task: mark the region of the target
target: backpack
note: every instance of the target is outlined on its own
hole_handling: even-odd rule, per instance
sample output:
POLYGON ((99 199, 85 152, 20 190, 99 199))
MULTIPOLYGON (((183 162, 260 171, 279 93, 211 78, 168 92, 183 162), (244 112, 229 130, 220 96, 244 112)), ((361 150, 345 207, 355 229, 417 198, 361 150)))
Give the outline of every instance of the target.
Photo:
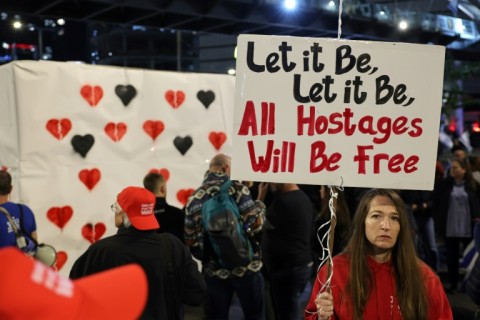
POLYGON ((232 180, 228 180, 220 186, 220 191, 203 203, 202 208, 202 222, 204 229, 207 234, 214 252, 217 257, 221 267, 231 269, 241 266, 246 266, 252 260, 253 252, 244 227, 241 218, 237 205, 233 198, 229 194, 229 189, 232 183, 232 180))

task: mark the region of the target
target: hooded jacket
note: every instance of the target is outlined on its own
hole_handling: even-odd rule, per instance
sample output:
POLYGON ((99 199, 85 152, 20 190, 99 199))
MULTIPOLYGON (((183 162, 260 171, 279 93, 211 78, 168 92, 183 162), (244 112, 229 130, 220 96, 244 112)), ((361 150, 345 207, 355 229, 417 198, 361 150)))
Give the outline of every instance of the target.
MULTIPOLYGON (((368 257, 368 262, 372 275, 373 282, 364 312, 363 319, 374 320, 374 319, 389 320, 398 320, 403 319, 396 295, 396 283, 393 271, 393 265, 389 262, 383 263, 379 263, 368 257)), ((350 261, 347 254, 343 254, 333 258, 333 274, 331 282, 331 289, 334 300, 334 314, 330 319, 353 319, 352 312, 342 298, 345 293, 346 286, 349 275, 350 261)), ((428 320, 449 320, 453 319, 452 311, 448 300, 438 276, 427 266, 422 262, 422 271, 424 275, 429 307, 428 320)), ((322 285, 319 281, 325 281, 327 273, 327 265, 324 265, 317 276, 305 313, 305 319, 310 320, 314 320, 318 318, 317 309, 314 302, 322 285)))

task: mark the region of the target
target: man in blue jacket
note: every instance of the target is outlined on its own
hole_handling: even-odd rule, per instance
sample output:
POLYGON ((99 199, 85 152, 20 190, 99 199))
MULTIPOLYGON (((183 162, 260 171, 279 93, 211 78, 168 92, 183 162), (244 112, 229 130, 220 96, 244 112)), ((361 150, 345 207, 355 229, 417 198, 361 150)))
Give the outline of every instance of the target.
MULTIPOLYGON (((4 208, 10 215, 15 225, 17 230, 22 230, 33 239, 37 241, 36 221, 33 213, 29 207, 25 205, 16 203, 10 201, 10 197, 12 190, 12 177, 6 170, 0 170, 0 207, 4 208)), ((2 212, 0 212, 0 248, 4 247, 13 246, 17 247, 17 242, 15 233, 7 216, 2 212)))

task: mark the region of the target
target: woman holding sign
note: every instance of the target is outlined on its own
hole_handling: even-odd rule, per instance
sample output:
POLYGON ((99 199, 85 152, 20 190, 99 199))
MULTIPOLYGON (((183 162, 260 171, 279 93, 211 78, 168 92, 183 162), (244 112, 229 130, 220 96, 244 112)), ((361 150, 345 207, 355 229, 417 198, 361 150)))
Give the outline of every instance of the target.
POLYGON ((321 268, 316 278, 309 302, 305 311, 305 319, 355 319, 427 319, 432 320, 453 319, 451 308, 438 276, 424 263, 416 255, 412 232, 405 205, 397 193, 391 190, 373 189, 364 194, 354 215, 353 233, 344 252, 333 259, 333 271, 329 280, 327 277, 327 264, 321 268))

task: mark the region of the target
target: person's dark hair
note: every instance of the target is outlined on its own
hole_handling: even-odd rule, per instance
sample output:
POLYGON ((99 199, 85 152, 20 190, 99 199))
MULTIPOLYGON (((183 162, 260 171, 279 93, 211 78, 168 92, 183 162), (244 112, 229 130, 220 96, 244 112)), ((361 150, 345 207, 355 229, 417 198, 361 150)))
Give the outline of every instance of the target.
POLYGON ((421 264, 417 257, 413 239, 413 231, 409 220, 404 202, 395 191, 382 189, 373 189, 366 192, 361 199, 354 216, 352 235, 345 251, 349 254, 350 262, 350 276, 347 282, 346 291, 346 301, 351 301, 353 319, 357 320, 362 319, 373 281, 372 275, 368 266, 368 253, 371 245, 365 234, 365 220, 370 208, 370 203, 375 197, 379 196, 388 198, 399 213, 400 229, 396 243, 392 249, 391 262, 395 273, 398 302, 404 319, 428 319, 428 303, 421 264))
POLYGON ((153 172, 150 172, 144 177, 143 184, 145 188, 146 189, 155 194, 160 186, 165 183, 165 179, 162 174, 153 172))
POLYGON ((7 195, 11 192, 12 188, 12 180, 11 176, 8 172, 4 170, 0 170, 0 195, 7 195))
POLYGON ((462 145, 459 143, 456 144, 455 143, 451 149, 451 152, 454 153, 456 151, 460 150, 466 152, 467 152, 466 148, 462 145))

